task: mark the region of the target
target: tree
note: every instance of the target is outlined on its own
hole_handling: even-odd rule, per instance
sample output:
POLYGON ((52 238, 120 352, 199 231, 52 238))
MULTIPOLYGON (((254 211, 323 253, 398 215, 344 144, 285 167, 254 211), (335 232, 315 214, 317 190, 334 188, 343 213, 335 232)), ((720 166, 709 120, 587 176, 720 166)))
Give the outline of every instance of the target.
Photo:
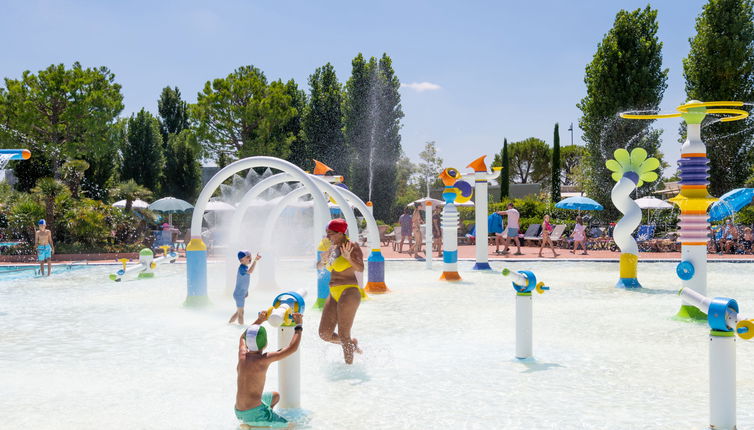
POLYGON ((400 83, 394 72, 391 59, 384 53, 378 62, 373 56, 367 63, 360 53, 352 62, 352 75, 346 85, 344 123, 346 144, 351 149, 352 159, 350 179, 354 192, 374 202, 375 217, 379 219, 387 219, 395 202, 397 164, 401 151, 400 120, 403 116, 399 93, 400 83))
POLYGON ((177 134, 189 127, 188 106, 186 102, 182 100, 180 91, 177 87, 171 88, 168 86, 162 90, 158 103, 159 123, 163 143, 166 149, 170 134, 177 134))
POLYGON ((417 183, 416 178, 416 167, 402 151, 397 164, 397 176, 396 181, 397 185, 396 194, 396 203, 392 215, 389 219, 393 220, 397 219, 408 204, 420 198, 421 194, 420 187, 417 183))
POLYGON ((28 148, 35 155, 25 163, 15 163, 15 175, 21 179, 21 188, 28 190, 39 178, 52 175, 59 176, 59 167, 68 159, 82 159, 84 155, 95 156, 108 152, 107 130, 123 108, 120 84, 114 83, 114 75, 105 67, 84 69, 77 61, 69 70, 63 64, 53 65, 35 74, 25 70, 20 80, 5 78, 5 88, 0 88, 0 122, 28 137, 31 143, 28 148))
MULTIPOLYGON (((691 50, 683 62, 687 98, 704 101, 723 101, 732 100, 751 101, 754 97, 754 21, 753 2, 749 0, 710 0, 704 7, 696 22, 696 35, 690 39, 691 50)), ((703 131, 707 145, 707 151, 710 162, 710 193, 718 196, 744 184, 752 166, 752 154, 754 147, 754 138, 749 131, 754 124, 752 118, 740 121, 721 123, 708 117, 703 131)), ((682 139, 685 139, 685 127, 681 127, 682 139)))
POLYGON ((158 121, 148 112, 142 109, 128 120, 126 142, 122 149, 123 161, 121 172, 121 180, 133 179, 136 183, 153 190, 157 189, 161 181, 164 168, 163 148, 158 121))
POLYGON ((287 158, 290 153, 290 147, 295 138, 289 130, 290 121, 298 114, 287 86, 280 81, 275 81, 268 85, 264 72, 252 66, 244 66, 237 69, 225 78, 221 78, 206 82, 204 89, 197 95, 197 103, 190 108, 191 114, 198 122, 197 134, 207 155, 219 162, 221 156, 236 159, 256 155, 264 155, 287 158))
MULTIPOLYGON (((306 143, 306 163, 311 163, 310 159, 316 159, 332 167, 337 174, 349 175, 350 159, 349 152, 345 142, 343 131, 343 92, 332 65, 329 63, 316 69, 309 79, 310 92, 309 101, 303 120, 304 139, 306 143)), ((311 164, 303 164, 307 167, 311 164)))
MULTIPOLYGON (((616 117, 619 112, 634 109, 657 111, 666 87, 668 69, 662 69, 662 44, 657 37, 658 25, 656 20, 657 11, 648 7, 630 12, 622 10, 617 13, 613 26, 601 41, 593 58, 586 68, 585 81, 587 94, 577 106, 583 114, 579 121, 589 155, 589 170, 595 179, 587 183, 587 195, 604 205, 609 216, 617 215, 609 195, 611 187, 605 185, 612 183, 611 173, 605 166, 605 161, 612 158, 614 150, 622 147, 630 150, 641 145, 652 156, 658 157, 660 131, 651 128, 652 120, 623 120, 616 117)), ((652 190, 657 182, 642 186, 652 190)))
POLYGON ((426 188, 426 196, 430 197, 430 188, 439 181, 438 176, 442 170, 442 166, 443 160, 437 155, 436 141, 430 141, 425 143, 424 151, 420 152, 419 156, 422 161, 418 165, 417 172, 419 176, 419 182, 422 188, 426 188))
POLYGON ((560 157, 562 165, 561 178, 562 185, 575 185, 574 178, 574 173, 578 165, 587 162, 588 153, 585 147, 576 145, 568 145, 561 148, 561 157, 560 157))
POLYGON ((531 137, 521 141, 511 143, 510 148, 511 179, 519 183, 544 183, 547 179, 550 172, 550 165, 551 151, 548 145, 541 139, 531 137))
POLYGON ((561 197, 560 193, 561 175, 561 155, 560 146, 559 125, 557 122, 554 127, 554 131, 552 155, 551 168, 552 173, 551 178, 551 198, 553 202, 558 202, 561 197))
POLYGON ((70 190, 73 197, 78 199, 79 195, 79 191, 85 172, 91 166, 85 160, 70 160, 63 164, 62 169, 62 174, 63 180, 70 190))
POLYGON ((169 140, 167 148, 168 154, 166 158, 166 172, 163 191, 163 194, 173 196, 177 198, 189 201, 194 201, 198 193, 202 182, 201 171, 201 166, 198 160, 198 155, 195 149, 197 145, 195 133, 189 129, 181 131, 178 135, 171 134, 169 140))
POLYGON ((55 205, 56 197, 64 193, 68 192, 67 187, 61 182, 53 178, 47 177, 38 180, 35 187, 31 190, 33 194, 40 196, 44 203, 45 209, 45 219, 48 226, 53 226, 55 221, 55 205))
POLYGON ((502 169, 500 177, 500 197, 501 201, 509 196, 510 174, 510 156, 509 156, 507 139, 504 139, 503 151, 501 156, 502 160, 501 161, 503 169, 502 169))
POLYGON ((126 203, 124 209, 125 212, 131 212, 133 201, 140 199, 150 199, 152 194, 150 190, 136 183, 133 179, 126 180, 128 181, 121 182, 114 188, 109 191, 113 199, 125 199, 126 203))
POLYGON ((287 122, 281 128, 281 134, 293 138, 290 142, 290 153, 287 159, 302 168, 311 166, 311 160, 308 161, 308 166, 302 162, 302 156, 306 156, 308 152, 303 129, 303 120, 307 105, 307 97, 305 92, 299 89, 295 81, 292 79, 285 83, 286 94, 290 97, 290 106, 295 110, 295 114, 291 116, 287 122))

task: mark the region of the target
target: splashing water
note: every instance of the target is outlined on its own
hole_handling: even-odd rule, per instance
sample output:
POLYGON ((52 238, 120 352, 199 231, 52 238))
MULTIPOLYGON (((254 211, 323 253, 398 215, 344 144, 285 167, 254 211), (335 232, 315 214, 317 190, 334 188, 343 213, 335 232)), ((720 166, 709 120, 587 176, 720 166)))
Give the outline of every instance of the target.
POLYGON ((6 166, 10 160, 13 155, 11 154, 0 154, 0 170, 3 170, 6 166))
POLYGON ((377 124, 378 104, 377 96, 379 81, 376 70, 372 70, 371 77, 369 99, 369 118, 370 126, 369 149, 368 176, 368 200, 372 201, 373 168, 375 145, 375 136, 377 124))

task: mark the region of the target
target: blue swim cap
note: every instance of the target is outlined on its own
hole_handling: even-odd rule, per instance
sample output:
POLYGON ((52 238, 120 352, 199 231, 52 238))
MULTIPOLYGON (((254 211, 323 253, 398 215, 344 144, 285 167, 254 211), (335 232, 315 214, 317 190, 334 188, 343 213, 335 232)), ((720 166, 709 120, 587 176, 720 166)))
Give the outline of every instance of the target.
POLYGON ((46 221, 44 219, 40 219, 38 222, 38 225, 46 225, 46 221))
POLYGON ((240 260, 245 257, 250 257, 251 255, 252 254, 248 251, 246 250, 242 250, 238 252, 237 256, 239 260, 240 260))
POLYGON ((246 331, 245 336, 246 344, 249 351, 260 351, 266 347, 267 343, 267 337, 266 330, 263 326, 254 324, 250 326, 246 331))

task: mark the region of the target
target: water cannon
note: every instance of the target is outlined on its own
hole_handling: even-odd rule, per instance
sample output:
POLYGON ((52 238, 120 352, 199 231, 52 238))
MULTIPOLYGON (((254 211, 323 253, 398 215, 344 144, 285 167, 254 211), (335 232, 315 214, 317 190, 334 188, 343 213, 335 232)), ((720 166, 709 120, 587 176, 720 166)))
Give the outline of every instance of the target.
POLYGON ((138 264, 128 267, 127 264, 129 260, 124 258, 116 260, 122 264, 122 268, 115 273, 108 275, 110 279, 116 282, 120 282, 127 273, 138 272, 138 279, 150 278, 154 277, 154 271, 159 264, 168 263, 173 263, 178 259, 178 254, 174 251, 169 251, 170 246, 161 246, 163 252, 163 256, 155 258, 152 250, 147 248, 142 249, 139 253, 139 259, 138 264))
POLYGON ((533 332, 533 325, 532 292, 535 291, 540 294, 550 289, 542 281, 538 282, 533 272, 529 271, 521 271, 515 272, 505 267, 502 271, 502 275, 511 278, 513 287, 516 293, 516 358, 521 359, 529 358, 532 356, 533 332))
POLYGON ((31 152, 26 149, 0 149, 0 156, 6 156, 8 160, 28 160, 31 156, 31 152))
POLYGON ((303 313, 305 309, 305 299, 307 292, 304 288, 294 292, 288 292, 280 294, 273 299, 273 304, 268 310, 268 321, 272 327, 282 327, 280 326, 290 327, 295 325, 292 315, 294 313, 303 313))
POLYGON ((707 320, 711 329, 709 333, 709 344, 710 428, 718 429, 736 429, 736 354, 735 347, 736 335, 742 339, 749 340, 754 336, 754 320, 740 317, 738 304, 735 299, 720 297, 710 298, 686 286, 679 291, 685 305, 694 307, 707 315, 707 320))

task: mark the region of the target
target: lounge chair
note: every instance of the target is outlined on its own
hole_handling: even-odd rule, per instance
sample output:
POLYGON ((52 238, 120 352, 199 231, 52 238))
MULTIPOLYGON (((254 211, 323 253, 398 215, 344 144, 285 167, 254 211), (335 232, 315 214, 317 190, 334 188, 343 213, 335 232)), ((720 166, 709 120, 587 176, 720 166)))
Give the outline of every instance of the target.
POLYGON ((388 225, 378 225, 379 236, 381 244, 385 246, 389 245, 392 239, 386 236, 386 231, 388 227, 388 225))
POLYGON ((641 225, 637 231, 635 237, 639 250, 646 252, 652 249, 650 240, 653 239, 655 231, 656 225, 641 225))
POLYGON ((539 242, 542 240, 541 231, 541 224, 530 224, 524 234, 523 241, 525 246, 526 241, 539 242))
POLYGON ((567 242, 567 237, 564 238, 563 235, 567 226, 564 224, 560 224, 554 226, 552 233, 550 234, 550 238, 553 242, 553 246, 558 246, 559 242, 562 240, 567 242))

